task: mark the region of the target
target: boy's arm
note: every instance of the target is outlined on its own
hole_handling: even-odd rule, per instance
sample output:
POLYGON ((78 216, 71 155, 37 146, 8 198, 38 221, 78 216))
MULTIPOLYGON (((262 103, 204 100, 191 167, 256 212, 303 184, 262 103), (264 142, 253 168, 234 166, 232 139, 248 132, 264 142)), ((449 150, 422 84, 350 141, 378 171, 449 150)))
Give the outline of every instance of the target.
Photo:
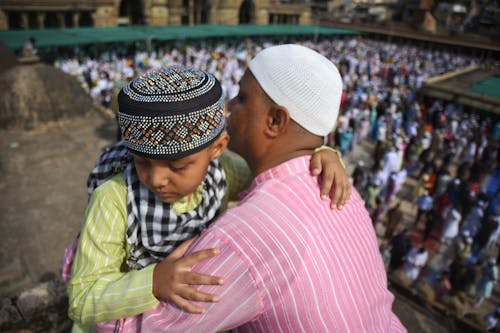
POLYGON ((321 197, 323 200, 330 197, 331 201, 331 208, 336 208, 340 209, 343 207, 350 196, 351 190, 351 184, 340 154, 337 150, 325 145, 315 149, 311 159, 310 167, 312 174, 318 176, 321 182, 321 197))
MULTIPOLYGON (((198 291, 210 294, 221 294, 219 303, 195 303, 205 309, 204 314, 191 314, 185 311, 169 302, 161 302, 159 306, 142 314, 125 320, 122 332, 150 332, 157 331, 193 333, 204 332, 221 332, 241 325, 254 319, 263 312, 263 297, 257 285, 254 275, 250 270, 251 264, 242 258, 239 252, 227 243, 222 236, 215 233, 203 236, 191 249, 193 254, 208 248, 220 248, 220 254, 212 259, 200 262, 193 268, 193 272, 214 271, 223 276, 227 282, 222 285, 211 285, 197 286, 198 291)), ((99 327, 101 332, 108 332, 113 330, 113 325, 99 327)))
POLYGON ((93 323, 112 320, 141 313, 157 306, 159 302, 152 293, 152 276, 155 265, 151 265, 140 271, 123 272, 122 267, 127 254, 125 242, 126 222, 126 190, 121 188, 116 182, 109 182, 96 189, 89 203, 77 253, 73 266, 73 276, 68 286, 69 304, 69 317, 79 323, 93 323))

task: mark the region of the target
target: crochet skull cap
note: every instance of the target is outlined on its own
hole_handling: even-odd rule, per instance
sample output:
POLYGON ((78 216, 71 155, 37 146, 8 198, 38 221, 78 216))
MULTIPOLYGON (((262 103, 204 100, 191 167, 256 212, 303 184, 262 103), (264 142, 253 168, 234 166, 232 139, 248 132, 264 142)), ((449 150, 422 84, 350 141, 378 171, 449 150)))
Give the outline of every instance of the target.
POLYGON ((181 158, 201 150, 211 144, 225 128, 225 118, 223 114, 224 99, 220 83, 212 74, 198 69, 179 67, 168 67, 149 71, 137 77, 127 84, 120 92, 118 96, 118 103, 119 107, 118 120, 124 142, 131 152, 148 158, 174 160, 181 158))
POLYGON ((313 134, 324 136, 331 132, 335 127, 339 111, 343 84, 338 68, 329 60, 310 48, 294 44, 286 44, 267 48, 259 52, 249 64, 249 69, 261 87, 274 102, 287 108, 292 119, 313 134))

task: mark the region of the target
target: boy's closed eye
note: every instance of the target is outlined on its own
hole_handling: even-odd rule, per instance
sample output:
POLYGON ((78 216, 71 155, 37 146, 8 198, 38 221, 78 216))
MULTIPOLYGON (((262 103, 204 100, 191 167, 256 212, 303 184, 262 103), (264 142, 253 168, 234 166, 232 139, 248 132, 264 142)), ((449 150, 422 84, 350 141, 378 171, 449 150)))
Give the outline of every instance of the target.
POLYGON ((183 163, 185 164, 174 165, 170 165, 169 168, 174 172, 178 172, 186 170, 188 168, 189 164, 187 164, 183 163))

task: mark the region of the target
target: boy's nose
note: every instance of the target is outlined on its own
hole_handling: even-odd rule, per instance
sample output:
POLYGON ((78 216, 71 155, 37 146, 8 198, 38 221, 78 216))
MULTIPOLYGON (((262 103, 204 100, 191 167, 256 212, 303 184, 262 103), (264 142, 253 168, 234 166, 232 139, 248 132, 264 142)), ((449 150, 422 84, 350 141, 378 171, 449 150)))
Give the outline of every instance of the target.
POLYGON ((168 185, 169 181, 169 177, 168 168, 154 168, 151 170, 150 179, 151 185, 156 189, 160 189, 165 187, 168 185))

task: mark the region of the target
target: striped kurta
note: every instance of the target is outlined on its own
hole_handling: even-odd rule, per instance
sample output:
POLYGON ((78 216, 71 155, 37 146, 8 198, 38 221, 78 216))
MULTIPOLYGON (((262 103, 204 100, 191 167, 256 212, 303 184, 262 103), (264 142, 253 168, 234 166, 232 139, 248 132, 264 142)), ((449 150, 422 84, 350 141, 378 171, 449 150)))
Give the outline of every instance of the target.
MULTIPOLYGON (((354 190, 348 202, 342 210, 330 210, 328 201, 320 201, 317 179, 311 176, 309 170, 309 157, 300 157, 284 163, 257 176, 239 205, 229 210, 204 233, 190 251, 218 247, 221 251, 220 255, 196 265, 193 270, 225 277, 224 286, 200 286, 200 290, 221 295, 219 303, 201 304, 207 308, 206 314, 198 315, 188 314, 167 303, 161 303, 155 309, 122 321, 121 331, 164 332, 216 332, 230 329, 239 332, 407 332, 391 309, 394 296, 388 291, 386 275, 370 218, 358 193, 354 190)), ((114 331, 114 324, 100 326, 101 331, 114 331)))

